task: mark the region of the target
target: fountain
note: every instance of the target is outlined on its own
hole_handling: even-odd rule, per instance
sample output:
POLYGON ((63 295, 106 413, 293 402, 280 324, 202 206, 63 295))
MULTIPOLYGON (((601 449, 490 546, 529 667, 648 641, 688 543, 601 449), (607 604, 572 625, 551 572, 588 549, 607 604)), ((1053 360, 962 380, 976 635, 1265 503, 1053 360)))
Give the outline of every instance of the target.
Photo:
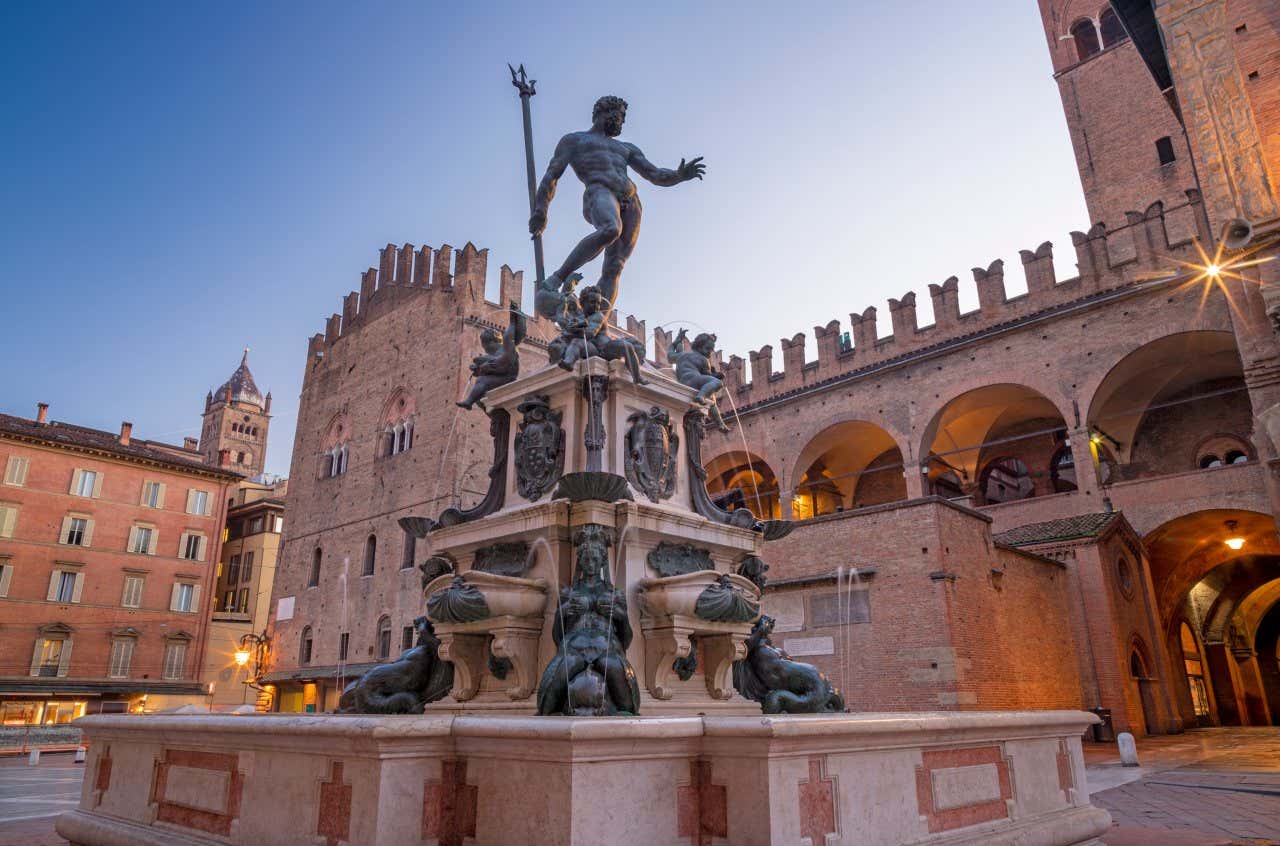
MULTIPOLYGON (((94 716, 78 721, 90 744, 81 807, 59 818, 57 831, 75 844, 504 844, 977 844, 1096 844, 1110 817, 1087 802, 1080 736, 1095 717, 1076 711, 845 714, 842 696, 816 668, 789 659, 769 638, 766 544, 792 530, 788 522, 719 508, 707 493, 700 447, 719 378, 710 368, 707 335, 680 357, 678 373, 637 363, 634 346, 599 321, 608 308, 577 309, 572 266, 539 289, 539 303, 565 330, 547 367, 491 382, 466 397, 489 415, 494 449, 489 489, 477 505, 402 520, 405 530, 428 539, 419 645, 349 687, 339 715, 94 716)), ((666 171, 632 162, 646 176, 667 184, 702 176, 700 167, 666 171)), ((620 124, 616 97, 596 119, 607 131, 589 142, 607 147, 620 124)), ((607 280, 616 293, 618 261, 607 280)))

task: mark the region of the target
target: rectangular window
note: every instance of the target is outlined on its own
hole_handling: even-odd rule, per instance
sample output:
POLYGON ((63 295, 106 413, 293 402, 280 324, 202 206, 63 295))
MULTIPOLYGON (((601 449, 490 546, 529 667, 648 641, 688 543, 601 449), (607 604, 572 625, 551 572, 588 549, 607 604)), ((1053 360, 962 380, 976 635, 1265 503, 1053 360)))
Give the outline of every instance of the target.
POLYGON ((263 532, 264 528, 264 519, 262 516, 258 516, 251 519, 248 526, 248 534, 257 534, 263 532))
POLYGON ((233 555, 227 569, 226 581, 230 584, 235 584, 239 582, 241 555, 233 555))
POLYGON ((414 560, 416 552, 416 536, 410 532, 405 532, 403 550, 402 554, 401 569, 408 569, 414 567, 414 560))
POLYGON ((66 528, 62 540, 64 544, 79 546, 88 546, 89 522, 88 518, 70 517, 65 522, 66 528))
POLYGON ((193 489, 189 491, 187 509, 187 513, 208 516, 209 494, 205 491, 193 489))
POLYGON ((235 598, 236 594, 235 590, 227 590, 223 598, 223 611, 229 613, 234 611, 235 598))
POLYGON ((205 539, 202 535, 188 534, 184 537, 180 556, 188 560, 199 561, 203 560, 204 546, 205 539))
POLYGON ((339 660, 343 661, 347 660, 349 645, 349 633, 344 632, 340 634, 339 647, 339 660))
POLYGON ((151 527, 135 526, 133 529, 133 539, 128 551, 140 554, 151 554, 155 532, 151 527))
POLYGON ((18 514, 18 509, 16 505, 0 504, 0 538, 12 538, 18 514))
POLYGON ((155 508, 163 508, 163 502, 165 485, 157 482, 148 481, 143 483, 142 496, 141 504, 146 507, 155 508))
POLYGON ((1156 140, 1155 145, 1159 160, 1161 166, 1166 165, 1175 161, 1175 155, 1173 145, 1170 137, 1166 136, 1156 140))
POLYGON ((249 588, 242 588, 239 593, 236 612, 243 613, 247 613, 248 609, 249 593, 249 588))
POLYGON ((402 630, 402 650, 407 650, 413 647, 414 635, 414 631, 413 626, 405 626, 402 630))
POLYGON ((144 581, 143 576, 127 575, 124 580, 124 587, 121 606, 129 608, 140 608, 144 581))
POLYGON ((100 491, 100 475, 97 471, 83 470, 77 470, 78 478, 77 477, 74 493, 79 496, 91 498, 97 496, 100 491))
POLYGON ((283 517, 279 515, 275 515, 272 519, 272 532, 279 534, 283 532, 283 517))
POLYGON ((253 570, 255 554, 252 550, 244 554, 244 558, 243 567, 241 575, 241 581, 247 582, 251 580, 253 570))
POLYGON ((133 639, 128 638, 113 639, 108 672, 108 676, 112 678, 128 678, 134 643, 133 639))
POLYGON ((0 598, 7 597, 13 572, 13 565, 6 560, 0 562, 0 598))
POLYGON ((195 605, 195 586, 189 583, 177 583, 174 587, 173 595, 171 603, 171 610, 190 613, 196 610, 195 605))
POLYGON ((55 677, 59 675, 65 640, 45 638, 41 643, 39 657, 32 675, 37 675, 43 677, 55 677))
POLYGON ((19 487, 24 486, 29 466, 29 460, 25 458, 17 456, 10 456, 7 461, 4 479, 4 484, 19 487))
POLYGON ((77 574, 69 571, 57 571, 56 576, 57 580, 56 601, 61 604, 68 604, 74 602, 75 586, 77 574))
POLYGON ((187 643, 174 640, 166 645, 164 660, 163 677, 168 680, 177 680, 183 678, 187 643))

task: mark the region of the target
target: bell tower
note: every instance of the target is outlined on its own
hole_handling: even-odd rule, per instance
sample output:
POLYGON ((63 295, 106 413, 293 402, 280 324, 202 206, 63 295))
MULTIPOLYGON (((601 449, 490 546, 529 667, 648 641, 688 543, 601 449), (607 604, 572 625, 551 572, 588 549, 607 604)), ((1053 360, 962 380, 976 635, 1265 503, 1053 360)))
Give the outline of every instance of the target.
POLYGON ((207 464, 224 467, 249 477, 255 477, 263 473, 270 417, 271 396, 269 392, 264 397, 256 385, 247 363, 248 348, 246 348, 240 364, 227 381, 215 391, 209 392, 206 397, 202 429, 198 448, 207 464))
POLYGON ((1159 200, 1167 210, 1186 204, 1186 191, 1197 186, 1184 131, 1178 117, 1172 87, 1162 92, 1108 0, 1039 0, 1054 76, 1058 84, 1091 223, 1103 222, 1112 230, 1126 225, 1126 212, 1142 212, 1159 200))

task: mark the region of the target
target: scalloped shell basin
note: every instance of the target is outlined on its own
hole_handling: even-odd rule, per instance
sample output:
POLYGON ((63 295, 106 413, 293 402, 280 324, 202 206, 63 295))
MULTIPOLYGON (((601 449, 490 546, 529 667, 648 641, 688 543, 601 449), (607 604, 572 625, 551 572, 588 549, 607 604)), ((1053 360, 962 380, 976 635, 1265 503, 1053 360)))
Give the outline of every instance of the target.
POLYGON ((544 611, 547 600, 547 581, 541 578, 533 579, 505 576, 472 570, 458 574, 449 573, 432 580, 424 589, 424 596, 428 598, 434 594, 449 587, 456 575, 460 575, 464 582, 477 588, 485 598, 491 616, 504 616, 527 617, 540 616, 544 611))
MULTIPOLYGON (((665 617, 679 615, 694 616, 698 598, 706 588, 716 583, 726 574, 713 570, 704 570, 670 577, 643 579, 637 583, 637 594, 643 614, 650 617, 665 617)), ((741 590, 754 601, 760 601, 760 592, 757 586, 745 577, 735 574, 728 574, 729 581, 735 587, 741 590)))

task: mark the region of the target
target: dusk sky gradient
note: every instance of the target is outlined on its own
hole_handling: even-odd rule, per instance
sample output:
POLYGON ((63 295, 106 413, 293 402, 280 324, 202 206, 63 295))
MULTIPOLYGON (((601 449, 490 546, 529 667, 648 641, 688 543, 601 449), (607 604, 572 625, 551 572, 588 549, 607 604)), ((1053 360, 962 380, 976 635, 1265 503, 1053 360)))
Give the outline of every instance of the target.
MULTIPOLYGON (((52 418, 112 430, 128 418, 139 437, 177 442, 198 434, 205 392, 228 378, 247 344, 257 384, 275 395, 267 471, 287 475, 307 343, 387 242, 489 247, 489 299, 502 263, 526 271, 526 305, 533 276, 519 104, 505 62, 524 62, 539 85, 533 103, 536 158, 543 169, 559 134, 588 127, 592 102, 603 93, 619 94, 631 103, 624 135, 662 167, 701 154, 709 167, 706 180, 663 190, 639 181, 645 216, 638 246, 623 275, 619 309, 656 324, 714 330, 727 356, 806 331, 813 359, 812 327, 878 304, 882 336, 890 332, 886 298, 917 290, 921 325, 933 320, 926 286, 958 274, 964 311, 977 306, 969 268, 1005 258, 1011 294, 1024 289, 1017 250, 1055 241, 1060 278, 1076 273, 1068 231, 1089 226, 1036 3, 1026 0, 967 3, 886 0, 854 3, 478 3, 6 4, 0 11, 0 179, 3 185, 0 267, 5 319, 0 411, 29 417, 47 400, 52 418)), ((567 174, 551 210, 546 248, 549 270, 585 232, 579 183, 567 174)))

